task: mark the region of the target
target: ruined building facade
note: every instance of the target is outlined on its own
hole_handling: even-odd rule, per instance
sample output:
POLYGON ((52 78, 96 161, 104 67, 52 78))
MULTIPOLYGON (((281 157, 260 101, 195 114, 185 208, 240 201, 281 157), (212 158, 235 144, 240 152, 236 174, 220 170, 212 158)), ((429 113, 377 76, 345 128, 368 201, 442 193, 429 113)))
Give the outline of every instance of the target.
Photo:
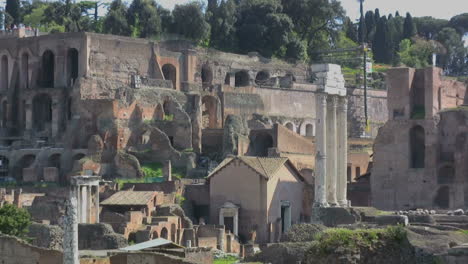
POLYGON ((388 89, 388 110, 389 120, 380 130, 374 144, 374 165, 371 176, 371 185, 373 205, 381 209, 440 208, 465 208, 468 204, 468 179, 467 175, 468 147, 467 139, 468 125, 467 121, 468 113, 464 105, 467 101, 466 87, 463 83, 443 78, 441 69, 435 68, 418 69, 404 68, 397 68, 389 70, 387 83, 388 89))
MULTIPOLYGON (((257 133, 253 139, 250 131, 272 128, 274 124, 283 125, 296 134, 311 138, 315 135, 315 105, 316 77, 310 66, 262 58, 256 54, 242 55, 224 53, 208 49, 197 48, 188 43, 179 41, 154 42, 147 40, 88 33, 65 33, 32 37, 2 36, 0 43, 0 140, 3 147, 0 151, 1 169, 2 176, 10 176, 19 181, 46 181, 67 182, 72 172, 82 170, 109 177, 140 177, 140 162, 160 162, 171 160, 175 167, 186 167, 188 171, 196 169, 197 154, 219 153, 218 158, 227 154, 266 156, 274 141, 265 134, 257 133)), ((374 132, 387 119, 386 115, 374 110, 386 106, 385 92, 370 92, 370 113, 374 132)), ((362 90, 356 89, 349 92, 349 121, 362 124, 362 90)), ((351 136, 362 135, 362 125, 349 125, 351 136)))

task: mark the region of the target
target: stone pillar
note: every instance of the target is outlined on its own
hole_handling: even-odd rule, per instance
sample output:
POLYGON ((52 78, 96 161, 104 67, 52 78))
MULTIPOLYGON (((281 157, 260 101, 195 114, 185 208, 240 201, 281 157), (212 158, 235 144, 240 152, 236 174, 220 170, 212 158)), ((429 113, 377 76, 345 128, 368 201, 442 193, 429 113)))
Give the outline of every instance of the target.
POLYGON ((76 189, 72 186, 72 191, 70 197, 66 202, 65 209, 65 214, 63 224, 64 235, 63 238, 63 264, 79 264, 78 236, 78 223, 77 208, 76 189))
POLYGON ((235 236, 238 236, 238 213, 236 212, 235 216, 234 214, 233 223, 233 231, 235 236))
POLYGON ((163 176, 166 181, 172 181, 172 171, 171 160, 167 160, 164 162, 163 169, 163 176))
POLYGON ((99 194, 99 186, 96 186, 92 188, 96 189, 95 190, 93 194, 95 198, 95 204, 94 202, 95 210, 95 223, 99 223, 100 221, 99 214, 100 216, 99 203, 100 205, 99 194))
POLYGON ((81 202, 82 200, 81 207, 81 216, 80 223, 87 223, 88 207, 88 201, 87 190, 87 186, 80 186, 81 194, 81 202))
POLYGON ((326 143, 328 159, 326 161, 327 168, 326 172, 327 200, 330 206, 337 206, 336 188, 337 184, 337 121, 337 117, 336 113, 337 107, 337 96, 334 95, 329 97, 327 108, 327 120, 326 129, 327 134, 326 143))
POLYGON ((327 158, 326 145, 326 128, 327 106, 327 95, 323 93, 316 93, 316 124, 317 128, 316 133, 316 152, 315 175, 315 188, 314 207, 328 207, 326 192, 326 177, 327 169, 326 162, 327 158))
POLYGON ((348 205, 347 194, 347 138, 347 97, 339 97, 338 116, 337 120, 339 125, 338 136, 338 152, 337 158, 338 162, 337 181, 337 194, 338 204, 343 207, 345 207, 348 205))
POLYGON ((25 119, 26 123, 25 126, 26 130, 32 130, 33 125, 32 116, 32 99, 30 98, 26 101, 25 110, 25 119))

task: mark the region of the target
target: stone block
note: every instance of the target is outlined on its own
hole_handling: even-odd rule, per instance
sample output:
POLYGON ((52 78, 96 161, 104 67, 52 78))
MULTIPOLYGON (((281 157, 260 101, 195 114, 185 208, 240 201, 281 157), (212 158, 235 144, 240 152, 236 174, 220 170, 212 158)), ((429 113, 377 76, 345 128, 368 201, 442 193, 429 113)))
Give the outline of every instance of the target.
POLYGON ((319 223, 324 225, 328 227, 335 227, 339 225, 346 225, 353 224, 360 221, 360 216, 355 213, 353 213, 350 209, 346 208, 336 207, 332 207, 324 208, 314 207, 312 210, 312 223, 319 223))
POLYGON ((35 170, 35 168, 23 168, 23 182, 37 182, 38 180, 37 174, 35 170))
POLYGON ((434 218, 430 215, 408 215, 409 224, 410 223, 423 223, 434 224, 435 222, 434 218))
POLYGON ((45 167, 43 170, 44 181, 49 182, 58 182, 59 180, 59 172, 58 168, 54 167, 45 167))
POLYGON ((379 216, 376 216, 376 223, 379 225, 401 225, 406 226, 410 223, 409 222, 408 216, 404 215, 383 215, 379 216))

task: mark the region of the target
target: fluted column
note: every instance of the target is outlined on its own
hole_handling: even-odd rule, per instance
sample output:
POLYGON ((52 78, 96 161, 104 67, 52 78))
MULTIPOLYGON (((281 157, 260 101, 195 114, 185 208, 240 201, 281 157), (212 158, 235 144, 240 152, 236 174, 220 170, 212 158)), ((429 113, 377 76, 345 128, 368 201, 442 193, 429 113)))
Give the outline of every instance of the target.
POLYGON ((347 194, 347 148, 348 150, 347 143, 347 97, 340 97, 339 101, 338 112, 338 122, 339 126, 338 133, 338 157, 337 188, 337 196, 338 202, 340 206, 345 207, 348 205, 347 194))
POLYGON ((337 108, 337 96, 329 96, 330 100, 327 106, 328 113, 327 114, 327 125, 326 123, 327 131, 327 137, 326 142, 328 159, 327 160, 327 178, 326 176, 327 184, 327 200, 330 206, 336 206, 337 204, 336 188, 337 184, 337 120, 336 112, 337 108))
POLYGON ((326 140, 327 136, 326 132, 327 102, 327 94, 317 93, 316 96, 316 135, 315 139, 316 151, 315 176, 315 188, 314 207, 328 207, 326 192, 326 179, 327 171, 326 160, 327 162, 326 140))

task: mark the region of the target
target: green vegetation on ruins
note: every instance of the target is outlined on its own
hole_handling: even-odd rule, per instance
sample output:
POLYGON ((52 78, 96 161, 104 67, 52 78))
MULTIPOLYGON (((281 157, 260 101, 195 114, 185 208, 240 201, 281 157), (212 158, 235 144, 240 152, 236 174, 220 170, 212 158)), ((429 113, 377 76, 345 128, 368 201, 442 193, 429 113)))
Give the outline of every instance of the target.
POLYGON ((16 206, 9 204, 4 204, 0 209, 0 234, 10 235, 22 238, 26 238, 26 233, 27 235, 28 228, 31 223, 31 217, 29 213, 25 209, 21 208, 17 208, 16 206))
MULTIPOLYGON (((119 189, 126 183, 145 183, 160 182, 164 181, 163 176, 163 165, 158 162, 151 162, 147 163, 143 163, 141 166, 144 176, 143 178, 130 179, 126 178, 121 178, 114 180, 118 183, 119 189)), ((184 178, 186 173, 185 168, 172 167, 172 177, 175 178, 180 179, 184 178)))

